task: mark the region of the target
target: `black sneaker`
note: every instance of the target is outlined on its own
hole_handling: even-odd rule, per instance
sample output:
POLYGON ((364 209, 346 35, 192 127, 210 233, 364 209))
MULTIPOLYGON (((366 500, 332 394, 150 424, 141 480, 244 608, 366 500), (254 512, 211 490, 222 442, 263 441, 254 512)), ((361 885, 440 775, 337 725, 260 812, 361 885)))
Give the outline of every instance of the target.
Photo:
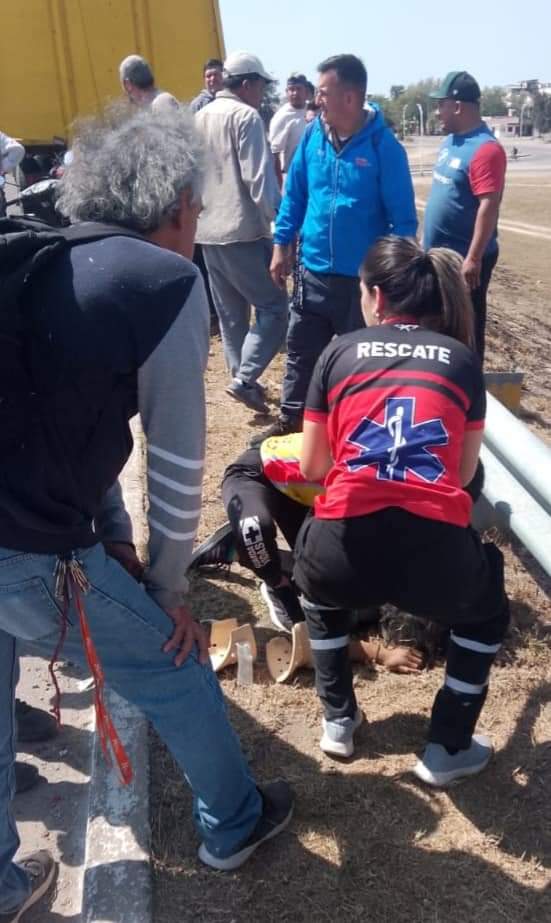
POLYGON ((232 529, 229 522, 218 528, 215 532, 196 548, 191 558, 188 571, 196 570, 207 567, 217 568, 219 569, 228 567, 237 560, 237 552, 232 529))
POLYGON ((0 923, 19 923, 23 915, 40 900, 52 889, 52 895, 58 870, 58 865, 51 854, 45 850, 41 850, 17 860, 17 865, 22 868, 28 877, 31 888, 30 894, 18 909, 5 913, 0 913, 0 923))
POLYGON ((305 617, 294 586, 290 584, 284 585, 274 588, 263 582, 260 588, 261 595, 268 608, 271 621, 281 631, 291 634, 294 624, 305 621, 305 617))
POLYGON ((214 869, 222 871, 233 871, 246 862, 258 847, 281 832, 288 824, 292 817, 294 806, 294 798, 288 783, 283 780, 277 780, 259 789, 263 804, 262 814, 254 830, 246 842, 237 852, 225 858, 218 858, 210 853, 204 843, 199 848, 198 857, 204 863, 214 869))
POLYGON ((249 443, 251 448, 258 448, 264 440, 272 437, 283 436, 297 432, 301 432, 302 428, 302 418, 289 418, 280 416, 273 424, 252 438, 249 443))
POLYGON ((226 392, 236 400, 259 413, 266 414, 270 411, 260 390, 254 384, 250 385, 238 379, 234 378, 228 387, 227 385, 226 392))
POLYGON ((15 761, 15 794, 21 794, 33 788, 41 779, 38 769, 32 764, 20 761, 15 761))
POLYGON ((24 701, 16 698, 15 709, 15 713, 17 724, 17 740, 21 743, 33 743, 46 741, 54 737, 58 734, 58 726, 54 717, 45 710, 33 707, 24 701))

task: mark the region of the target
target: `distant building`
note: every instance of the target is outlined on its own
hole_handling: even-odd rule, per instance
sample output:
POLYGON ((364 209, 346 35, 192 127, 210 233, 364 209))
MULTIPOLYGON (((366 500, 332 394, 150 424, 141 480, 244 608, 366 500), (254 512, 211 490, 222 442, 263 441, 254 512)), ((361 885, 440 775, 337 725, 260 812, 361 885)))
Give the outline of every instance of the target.
POLYGON ((513 84, 509 84, 506 88, 505 101, 507 105, 511 105, 513 98, 522 94, 530 95, 535 93, 539 93, 547 95, 551 95, 551 82, 544 83, 538 79, 534 78, 533 79, 523 80, 513 84))
POLYGON ((520 119, 518 115, 513 114, 502 116, 485 116, 484 120, 497 138, 510 137, 518 136, 520 132, 520 119))

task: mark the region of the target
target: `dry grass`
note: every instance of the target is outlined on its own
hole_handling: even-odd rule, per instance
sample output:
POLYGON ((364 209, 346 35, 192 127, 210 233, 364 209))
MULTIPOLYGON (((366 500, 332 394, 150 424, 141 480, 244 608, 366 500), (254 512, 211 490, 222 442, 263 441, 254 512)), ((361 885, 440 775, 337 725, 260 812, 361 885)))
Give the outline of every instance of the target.
POLYGON ((529 224, 547 228, 551 231, 551 189, 549 185, 549 177, 545 174, 536 174, 530 179, 523 179, 510 174, 506 184, 500 214, 504 220, 529 224))
MULTIPOLYGON (((510 923, 551 921, 551 645, 551 609, 548 582, 518 549, 506 548, 508 590, 512 600, 513 621, 510 637, 495 672, 480 729, 491 734, 499 753, 486 774, 442 793, 419 787, 410 772, 414 755, 421 749, 432 700, 442 678, 441 666, 412 678, 358 668, 356 693, 370 722, 358 733, 357 758, 349 764, 335 763, 317 749, 320 712, 311 673, 303 672, 289 687, 272 685, 262 661, 256 666, 254 688, 238 687, 231 669, 221 679, 232 717, 255 776, 263 780, 283 774, 297 794, 297 815, 288 833, 260 851, 240 873, 225 875, 206 871, 195 860, 197 841, 192 825, 190 796, 165 748, 152 739, 152 807, 155 923, 298 923, 302 921, 369 920, 373 923, 510 923)), ((549 434, 549 376, 540 375, 544 342, 551 345, 551 327, 544 321, 548 308, 504 260, 491 290, 489 367, 527 367, 524 407, 539 431, 549 434)), ((223 394, 225 379, 218 340, 214 340, 208 377, 209 413, 209 457, 201 538, 225 520, 218 486, 223 469, 245 446, 259 422, 223 394)), ((254 578, 237 566, 229 576, 193 580, 191 604, 199 617, 238 616, 255 624, 261 649, 271 635, 254 578)), ((279 357, 265 376, 272 401, 277 400, 283 360, 279 357)))

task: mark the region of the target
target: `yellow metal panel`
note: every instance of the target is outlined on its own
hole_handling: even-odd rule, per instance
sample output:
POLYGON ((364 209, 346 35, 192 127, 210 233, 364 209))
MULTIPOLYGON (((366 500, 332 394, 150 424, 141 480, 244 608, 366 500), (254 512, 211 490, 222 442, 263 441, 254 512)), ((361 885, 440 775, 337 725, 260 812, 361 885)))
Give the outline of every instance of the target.
POLYGON ((0 20, 0 129, 14 136, 24 138, 49 138, 62 130, 64 122, 64 115, 57 68, 55 47, 58 36, 54 24, 52 4, 46 0, 30 0, 24 3, 5 3, 0 20))
POLYGON ((209 57, 222 57, 223 47, 220 34, 217 3, 206 0, 166 0, 160 3, 156 0, 142 0, 143 8, 147 13, 151 43, 151 60, 159 87, 168 90, 180 99, 187 100, 202 88, 202 71, 204 63, 209 57))
POLYGON ((0 29, 0 129, 27 142, 50 142, 54 136, 66 136, 71 123, 76 117, 92 113, 109 99, 120 95, 118 67, 121 60, 130 53, 144 54, 153 66, 158 87, 169 91, 182 100, 187 100, 201 89, 203 63, 209 56, 223 57, 224 51, 217 0, 25 0, 24 4, 13 1, 2 10, 0 29))

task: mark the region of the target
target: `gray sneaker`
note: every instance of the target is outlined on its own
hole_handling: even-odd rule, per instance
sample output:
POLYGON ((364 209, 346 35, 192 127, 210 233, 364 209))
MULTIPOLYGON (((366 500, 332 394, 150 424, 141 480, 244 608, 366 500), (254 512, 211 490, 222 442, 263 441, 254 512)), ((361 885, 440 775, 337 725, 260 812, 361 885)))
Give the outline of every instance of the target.
POLYGON ((345 758, 351 757, 354 752, 354 742, 353 737, 355 732, 363 722, 364 718, 363 712, 358 708, 354 718, 347 717, 330 720, 322 719, 323 734, 319 744, 322 751, 330 755, 345 758))
POLYGON ((418 761, 413 770, 414 774, 422 781, 432 786, 439 787, 444 787, 469 776, 477 774, 485 768, 490 760, 493 753, 493 748, 489 738, 483 735, 473 735, 470 747, 455 754, 449 754, 445 747, 436 743, 427 744, 422 758, 418 761))
POLYGON ((31 891, 28 897, 18 909, 5 913, 0 913, 0 923, 19 923, 25 913, 46 895, 54 886, 58 870, 58 865, 51 854, 45 850, 40 850, 18 860, 17 864, 24 870, 28 877, 31 887, 31 891))
POLYGON ((256 386, 247 384, 239 379, 234 378, 230 384, 226 387, 226 392, 236 400, 259 413, 267 414, 270 411, 261 392, 256 386))

